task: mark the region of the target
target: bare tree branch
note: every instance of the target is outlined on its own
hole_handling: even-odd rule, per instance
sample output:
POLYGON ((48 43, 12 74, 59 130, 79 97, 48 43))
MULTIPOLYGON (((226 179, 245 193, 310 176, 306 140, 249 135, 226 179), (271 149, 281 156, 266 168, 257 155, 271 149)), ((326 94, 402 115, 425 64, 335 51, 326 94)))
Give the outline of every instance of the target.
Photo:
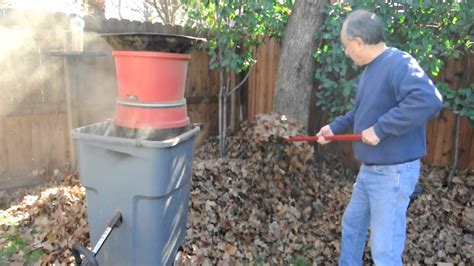
POLYGON ((169 5, 168 0, 163 0, 164 4, 163 10, 164 9, 165 10, 164 14, 166 18, 166 22, 164 23, 168 24, 172 24, 170 20, 169 9, 169 5))
POLYGON ((181 8, 184 5, 182 4, 177 0, 174 0, 173 3, 171 12, 170 16, 171 14, 174 24, 178 23, 177 22, 177 13, 181 8))
POLYGON ((254 65, 252 65, 248 70, 246 75, 241 82, 230 91, 228 92, 226 96, 228 97, 229 96, 238 89, 246 82, 249 77, 250 74, 252 70, 254 65))
POLYGON ((166 19, 163 14, 164 12, 162 8, 161 3, 157 3, 157 0, 146 0, 147 3, 154 7, 160 19, 163 23, 166 23, 166 19))
POLYGON ((179 0, 145 0, 145 2, 149 5, 153 7, 157 14, 159 19, 165 24, 170 24, 174 25, 178 23, 179 22, 177 19, 178 15, 178 11, 180 10, 183 5, 179 0))

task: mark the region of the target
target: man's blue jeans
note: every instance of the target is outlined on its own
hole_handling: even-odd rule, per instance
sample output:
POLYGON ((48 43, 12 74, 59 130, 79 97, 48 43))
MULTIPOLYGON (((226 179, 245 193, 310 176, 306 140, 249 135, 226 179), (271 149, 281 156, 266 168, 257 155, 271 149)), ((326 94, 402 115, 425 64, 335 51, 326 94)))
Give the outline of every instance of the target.
POLYGON ((372 259, 376 265, 402 265, 402 256, 406 232, 406 210, 420 174, 420 160, 400 164, 383 166, 379 165, 369 166, 362 164, 356 180, 351 198, 342 219, 342 232, 341 255, 338 265, 361 265, 369 226, 371 231, 370 240, 372 259))

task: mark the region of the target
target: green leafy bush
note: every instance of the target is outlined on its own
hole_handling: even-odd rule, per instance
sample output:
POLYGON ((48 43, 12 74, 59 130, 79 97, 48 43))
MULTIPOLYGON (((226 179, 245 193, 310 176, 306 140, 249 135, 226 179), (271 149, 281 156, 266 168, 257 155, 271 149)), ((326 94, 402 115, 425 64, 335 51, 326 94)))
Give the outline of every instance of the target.
MULTIPOLYGON (((345 17, 350 11, 358 9, 366 9, 379 15, 386 26, 386 42, 388 46, 392 46, 408 52, 416 58, 427 74, 436 80, 441 69, 445 66, 444 62, 450 58, 458 58, 462 55, 467 56, 473 49, 473 44, 474 29, 472 19, 474 15, 474 2, 467 0, 456 1, 452 0, 441 3, 437 1, 415 1, 411 0, 393 1, 377 0, 373 1, 353 0, 351 5, 347 3, 338 3, 326 6, 322 13, 326 16, 324 23, 316 34, 316 38, 320 39, 320 45, 314 56, 317 63, 317 69, 314 75, 320 85, 317 91, 317 105, 328 111, 331 119, 352 109, 357 77, 361 74, 362 69, 353 65, 350 59, 346 58, 340 44, 340 30, 345 17)), ((462 87, 455 91, 444 83, 438 82, 437 85, 444 97, 445 105, 462 116, 468 116, 474 121, 473 84, 462 84, 462 87)))

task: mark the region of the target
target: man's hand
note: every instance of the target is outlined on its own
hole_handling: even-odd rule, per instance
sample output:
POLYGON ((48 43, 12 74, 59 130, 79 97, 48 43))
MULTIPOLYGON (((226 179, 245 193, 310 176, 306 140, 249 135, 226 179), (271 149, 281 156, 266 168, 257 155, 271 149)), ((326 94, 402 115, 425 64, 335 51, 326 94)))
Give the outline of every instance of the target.
POLYGON ((375 146, 376 145, 380 142, 380 140, 376 134, 373 127, 369 127, 371 128, 366 129, 361 132, 362 136, 362 142, 366 143, 367 144, 375 146))
POLYGON ((332 141, 328 141, 324 140, 324 136, 330 136, 334 135, 329 125, 324 125, 316 135, 317 136, 323 138, 319 138, 318 141, 319 144, 324 145, 332 141))

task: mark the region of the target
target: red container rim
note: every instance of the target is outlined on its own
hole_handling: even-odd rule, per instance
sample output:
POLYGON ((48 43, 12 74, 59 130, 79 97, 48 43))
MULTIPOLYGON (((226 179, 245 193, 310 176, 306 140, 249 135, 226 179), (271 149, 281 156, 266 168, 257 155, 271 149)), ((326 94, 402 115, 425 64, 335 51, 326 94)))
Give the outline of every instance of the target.
POLYGON ((168 53, 160 52, 137 51, 136 51, 112 51, 113 56, 117 56, 144 57, 153 57, 171 59, 178 59, 189 60, 192 56, 189 54, 168 53))

